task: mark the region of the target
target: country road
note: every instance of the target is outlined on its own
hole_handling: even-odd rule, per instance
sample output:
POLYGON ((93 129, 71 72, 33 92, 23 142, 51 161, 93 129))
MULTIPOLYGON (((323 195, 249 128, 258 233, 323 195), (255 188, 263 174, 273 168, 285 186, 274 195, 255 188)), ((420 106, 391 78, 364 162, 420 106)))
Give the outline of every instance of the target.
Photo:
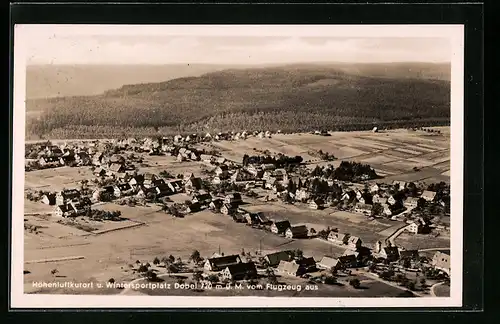
MULTIPOLYGON (((397 284, 386 280, 381 279, 380 277, 374 274, 367 271, 359 270, 357 271, 377 281, 381 282, 385 284, 401 290, 403 291, 407 291, 408 289, 397 284)), ((425 295, 419 293, 414 291, 412 291, 413 294, 419 297, 425 297, 425 295)))
POLYGON ((435 293, 435 288, 445 283, 441 282, 438 282, 440 283, 437 283, 431 286, 430 291, 431 296, 434 297, 438 297, 435 293))

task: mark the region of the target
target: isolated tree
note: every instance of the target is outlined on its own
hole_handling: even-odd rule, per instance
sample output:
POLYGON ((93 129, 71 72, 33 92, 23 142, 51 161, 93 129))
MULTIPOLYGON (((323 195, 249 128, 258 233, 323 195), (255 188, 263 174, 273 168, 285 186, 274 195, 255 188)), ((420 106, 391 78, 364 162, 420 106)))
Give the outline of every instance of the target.
POLYGON ((349 284, 356 289, 358 289, 359 288, 361 284, 359 279, 356 278, 349 280, 349 284))
POLYGON ((148 270, 145 275, 148 280, 151 281, 155 281, 157 280, 157 276, 156 272, 152 271, 153 270, 148 270))
POLYGON ((154 266, 155 265, 157 265, 161 262, 160 261, 158 257, 155 257, 153 261, 154 266))
POLYGON ((332 276, 327 276, 324 281, 324 283, 329 285, 336 284, 337 282, 337 281, 336 277, 332 276))
POLYGON ((199 251, 198 250, 194 250, 191 255, 190 258, 194 263, 198 263, 201 259, 201 256, 199 251))
POLYGON ((202 273, 201 271, 198 271, 194 272, 192 276, 193 280, 196 280, 194 281, 198 282, 202 280, 202 273))
POLYGON ((54 275, 60 272, 56 269, 52 269, 54 270, 51 270, 51 274, 54 275))
POLYGON ((296 249, 294 254, 296 259, 300 260, 303 259, 303 251, 299 249, 296 249))

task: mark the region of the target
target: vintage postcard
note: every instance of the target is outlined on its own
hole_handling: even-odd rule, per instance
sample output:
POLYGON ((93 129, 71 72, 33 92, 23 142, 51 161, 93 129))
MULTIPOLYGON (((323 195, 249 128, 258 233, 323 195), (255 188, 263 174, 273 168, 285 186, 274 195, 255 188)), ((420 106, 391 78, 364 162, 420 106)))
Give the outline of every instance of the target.
POLYGON ((11 300, 13 308, 160 307, 164 308, 335 307, 438 307, 462 306, 463 89, 464 25, 15 25, 14 74, 11 300))

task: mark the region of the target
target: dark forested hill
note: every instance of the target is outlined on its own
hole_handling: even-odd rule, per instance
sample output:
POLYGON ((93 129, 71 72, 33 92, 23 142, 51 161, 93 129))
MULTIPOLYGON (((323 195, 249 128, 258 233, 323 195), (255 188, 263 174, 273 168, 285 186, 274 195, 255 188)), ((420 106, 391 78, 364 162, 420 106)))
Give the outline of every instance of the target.
POLYGON ((27 99, 49 98, 67 96, 76 96, 97 95, 102 93, 107 90, 118 88, 126 84, 132 84, 148 82, 159 82, 182 77, 191 76, 199 76, 205 73, 221 70, 236 66, 226 65, 192 64, 172 64, 170 65, 33 65, 27 66, 26 75, 26 95, 27 99))
POLYGON ((38 134, 45 134, 55 129, 74 127, 84 128, 97 125, 116 128, 131 127, 151 127, 165 131, 173 129, 180 131, 215 131, 245 129, 280 129, 284 131, 304 131, 318 128, 335 129, 354 129, 377 123, 400 123, 407 125, 421 121, 448 121, 450 114, 450 86, 443 65, 436 65, 433 71, 430 65, 393 64, 366 65, 292 65, 288 66, 245 69, 232 69, 208 73, 198 77, 184 77, 163 82, 129 85, 94 96, 67 97, 27 101, 27 111, 42 111, 40 117, 29 122, 28 132, 38 134))

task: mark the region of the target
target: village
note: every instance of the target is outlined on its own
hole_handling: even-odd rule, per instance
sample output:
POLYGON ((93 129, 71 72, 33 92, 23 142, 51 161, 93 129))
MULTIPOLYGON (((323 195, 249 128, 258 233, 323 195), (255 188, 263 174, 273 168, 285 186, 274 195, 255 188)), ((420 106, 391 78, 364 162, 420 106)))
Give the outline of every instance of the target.
MULTIPOLYGON (((50 142, 26 144, 26 178, 43 173, 68 170, 67 182, 48 185, 34 185, 28 180, 26 184, 25 228, 31 240, 43 237, 47 227, 54 225, 73 229, 78 233, 64 236, 80 236, 89 241, 100 235, 133 235, 143 227, 161 227, 162 217, 172 219, 168 229, 182 237, 181 222, 190 223, 194 233, 203 231, 203 225, 194 223, 199 214, 213 228, 212 221, 225 222, 229 237, 238 236, 229 232, 229 225, 251 238, 241 238, 241 246, 214 244, 217 248, 211 251, 187 242, 180 250, 189 263, 168 255, 169 246, 155 247, 155 257, 136 259, 122 260, 121 268, 134 275, 129 280, 162 281, 191 285, 194 292, 220 284, 236 286, 238 281, 245 281, 256 287, 311 285, 310 287, 347 286, 357 291, 370 290, 368 282, 393 287, 395 296, 437 296, 434 287, 449 285, 450 267, 449 245, 450 185, 444 181, 413 180, 407 175, 388 174, 375 162, 375 167, 359 158, 347 158, 340 153, 307 145, 307 151, 291 150, 285 153, 268 149, 266 145, 278 137, 294 136, 267 131, 247 133, 190 134, 182 136, 133 139, 70 141, 57 144, 50 142), (241 150, 224 147, 243 143, 253 143, 241 150), (132 215, 136 213, 143 213, 136 220, 132 215)), ((408 175, 426 174, 428 165, 409 165, 408 175)), ((306 135, 315 141, 335 138, 323 130, 306 135)), ((420 144, 422 155, 433 154, 430 144, 420 144)), ((375 129, 364 136, 379 136, 383 133, 375 129)), ((413 130, 421 136, 427 136, 427 130, 413 130)), ((337 294, 321 288, 321 294, 337 294)), ((107 278, 107 282, 116 283, 118 278, 107 278)), ((406 146, 406 155, 416 148, 406 146)), ((405 153, 405 148, 396 149, 392 152, 405 153)), ((62 270, 53 268, 52 276, 62 270)), ((445 160, 437 160, 436 165, 442 165, 445 160)))

